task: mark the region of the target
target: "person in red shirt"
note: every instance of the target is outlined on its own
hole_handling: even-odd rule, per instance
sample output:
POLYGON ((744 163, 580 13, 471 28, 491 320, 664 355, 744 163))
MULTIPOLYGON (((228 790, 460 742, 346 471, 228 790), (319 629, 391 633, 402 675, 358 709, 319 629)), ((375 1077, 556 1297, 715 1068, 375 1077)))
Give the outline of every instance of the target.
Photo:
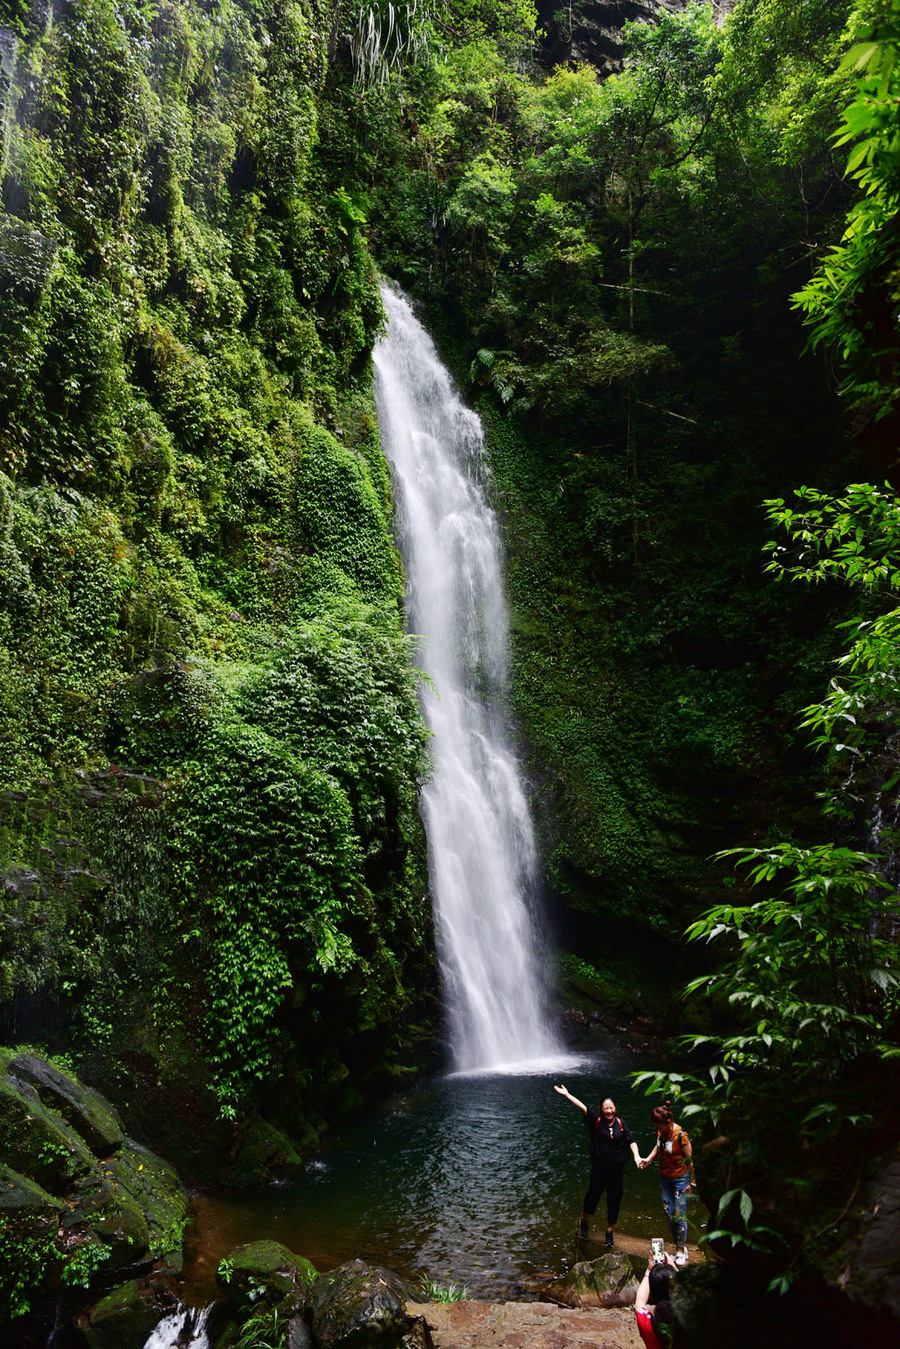
POLYGON ((669 1277, 676 1267, 672 1257, 668 1254, 663 1257, 663 1262, 649 1261, 644 1277, 638 1288, 635 1300, 635 1312, 638 1331, 646 1349, 665 1349, 670 1342, 670 1328, 675 1319, 674 1312, 669 1296, 669 1277))
POLYGON ((607 1198, 607 1226, 605 1244, 609 1249, 613 1247, 615 1226, 619 1213, 624 1190, 624 1172, 629 1149, 637 1166, 641 1164, 639 1149, 627 1125, 617 1116, 615 1101, 610 1097, 602 1101, 599 1114, 592 1111, 582 1102, 570 1094, 564 1086, 555 1086, 554 1090, 583 1112, 591 1142, 590 1146, 591 1172, 588 1190, 585 1196, 579 1234, 586 1238, 589 1230, 589 1217, 594 1214, 601 1196, 605 1189, 607 1198))

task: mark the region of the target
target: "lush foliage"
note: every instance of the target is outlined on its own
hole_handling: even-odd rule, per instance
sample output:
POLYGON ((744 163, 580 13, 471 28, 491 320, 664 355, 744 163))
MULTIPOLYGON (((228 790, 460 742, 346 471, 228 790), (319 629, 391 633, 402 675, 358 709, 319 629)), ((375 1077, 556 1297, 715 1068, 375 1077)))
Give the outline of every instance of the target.
MULTIPOLYGON (((843 114, 836 145, 852 147, 846 169, 859 185, 862 195, 849 214, 843 239, 831 252, 796 299, 812 327, 812 344, 829 346, 838 356, 844 375, 843 391, 866 418, 877 423, 888 419, 887 433, 895 441, 900 395, 900 339, 896 315, 900 292, 900 263, 895 226, 900 204, 900 130, 896 121, 900 82, 897 55, 900 44, 900 3, 888 0, 869 27, 856 32, 857 40, 844 57, 842 69, 858 73, 853 99, 843 114)), ((896 454, 896 443, 884 447, 896 454)))
POLYGON ((787 844, 739 851, 738 863, 749 864, 751 885, 776 889, 768 898, 745 904, 722 904, 708 911, 687 930, 689 940, 719 943, 738 952, 734 958, 688 984, 687 993, 702 990, 720 996, 748 1023, 740 1032, 722 1037, 695 1036, 692 1047, 714 1042, 721 1052, 714 1079, 726 1085, 736 1069, 767 1073, 792 1070, 796 1078, 815 1076, 816 1089, 821 1089, 824 1074, 834 1075, 869 1050, 895 1052, 880 1042, 898 1005, 893 933, 900 908, 890 885, 873 873, 873 856, 830 844, 805 849, 787 844))
MULTIPOLYGON (((10 0, 1 12, 19 36, 5 134, 0 253, 0 556, 0 849, 10 881, 0 955, 2 1000, 42 1038, 74 1043, 123 1100, 178 1121, 175 1102, 212 1126, 210 1103, 248 1124, 227 1141, 255 1176, 281 1143, 252 1113, 254 1103, 313 1138, 321 1110, 358 1104, 363 1074, 404 1074, 417 997, 429 981, 423 845, 414 802, 427 751, 400 621, 401 574, 389 536, 390 492, 370 395, 369 353, 382 317, 370 251, 429 306, 438 338, 484 413, 509 546, 518 711, 527 736, 551 881, 570 905, 648 925, 674 941, 689 914, 710 989, 725 1029, 699 1046, 730 1093, 763 1065, 799 1061, 808 1088, 888 1042, 896 995, 886 947, 893 915, 859 830, 878 803, 885 849, 895 828, 891 730, 894 702, 895 507, 890 491, 835 486, 853 476, 825 367, 809 355, 788 298, 799 286, 817 338, 845 353, 850 393, 889 440, 895 395, 896 260, 885 224, 896 200, 896 76, 883 17, 845 61, 850 0, 743 0, 721 24, 700 4, 630 30, 625 70, 602 83, 588 67, 540 68, 535 8, 524 0, 458 0, 449 6, 225 0, 211 8, 77 0, 48 24, 10 0), (812 771, 792 713, 813 698, 857 588, 866 594, 832 689, 805 717, 850 789, 830 792, 833 812, 857 834, 826 842, 827 823, 801 802, 812 771), (760 496, 790 540, 773 573, 845 582, 810 593, 760 575, 760 496), (758 888, 723 905, 719 888, 739 839, 764 836, 744 857, 758 888), (791 487, 813 479, 822 485, 787 507, 791 487)), ((722 1214, 753 1215, 752 1182, 723 1185, 722 1214)), ((569 971, 595 981, 606 972, 583 961, 569 971)))
POLYGON ((59 1255, 54 1239, 55 1232, 49 1231, 46 1223, 13 1222, 5 1214, 0 1220, 0 1268, 5 1276, 0 1284, 3 1298, 3 1319, 14 1319, 30 1311, 35 1292, 41 1285, 47 1272, 58 1263, 59 1255))
POLYGON ((749 865, 752 887, 774 891, 761 901, 716 905, 690 926, 689 940, 715 943, 730 953, 722 965, 688 985, 688 993, 704 990, 723 999, 740 1020, 737 1032, 692 1038, 691 1046, 714 1046, 717 1055, 711 1073, 712 1096, 702 1093, 695 1106, 719 1113, 733 1090, 736 1076, 751 1068, 756 1077, 791 1069, 802 1098, 845 1075, 849 1066, 870 1054, 890 1059, 900 1055, 896 1042, 900 1002, 895 941, 900 913, 897 891, 897 771, 896 752, 897 664, 900 611, 890 603, 900 587, 900 510, 895 492, 855 483, 837 498, 807 487, 800 490, 792 507, 780 499, 768 503, 770 519, 787 533, 788 543, 772 542, 770 569, 781 577, 813 584, 838 581, 863 592, 867 615, 842 625, 850 638, 824 699, 804 709, 803 726, 813 733, 813 746, 826 754, 830 782, 821 795, 825 813, 851 834, 867 834, 872 852, 862 852, 831 842, 805 848, 790 843, 732 851, 739 865, 749 865))
POLYGON ((414 798, 428 762, 400 618, 401 571, 389 532, 390 491, 373 409, 369 355, 382 313, 360 209, 320 148, 328 51, 349 43, 352 14, 306 2, 155 6, 77 0, 51 22, 6 6, 2 15, 19 33, 9 97, 0 232, 0 638, 0 859, 11 878, 0 955, 3 1000, 39 1039, 75 1044, 118 1098, 136 1106, 144 1077, 201 1113, 209 1083, 229 1112, 265 1098, 266 1084, 286 1072, 278 1106, 301 1132, 329 1099, 354 1096, 344 1058, 364 1042, 369 1070, 389 1072, 401 1022, 427 975, 424 853, 414 798), (143 1047, 124 1067, 127 1041, 143 1047))
MULTIPOLYGON (((776 1243, 795 1248, 771 1284, 783 1292, 847 1215, 877 1144, 868 1135, 895 1136, 896 1059, 900 1056, 900 981, 897 970, 898 894, 896 729, 900 567, 900 517, 895 490, 856 483, 836 495, 807 487, 766 504, 779 536, 768 545, 770 573, 811 586, 837 582, 858 597, 856 617, 842 625, 848 641, 825 697, 805 709, 803 724, 825 756, 828 779, 822 805, 841 841, 801 847, 793 843, 732 850, 740 865, 749 865, 752 889, 745 902, 718 904, 691 925, 687 937, 719 949, 721 964, 688 985, 687 994, 705 990, 730 1018, 732 1026, 686 1040, 706 1069, 666 1083, 681 1094, 681 1113, 704 1118, 723 1132, 723 1148, 708 1170, 718 1178, 728 1176, 709 1241, 724 1239, 767 1251, 776 1243), (791 1100, 778 1106, 793 1141, 776 1163, 747 1139, 757 1118, 771 1118, 771 1097, 787 1072, 792 1080, 791 1100), (830 1215, 824 1227, 804 1232, 789 1204, 772 1197, 785 1187, 808 1203, 813 1194, 830 1215), (853 1157, 855 1169, 836 1187, 827 1159, 853 1157), (816 1142, 823 1165, 804 1168, 801 1150, 816 1142), (767 1222, 754 1217, 755 1201, 766 1198, 767 1222), (866 852, 845 845, 861 837, 869 844, 866 852), (858 1099, 860 1079, 871 1088, 863 1102, 858 1099), (731 1142, 724 1134, 740 1128, 741 1138, 731 1142), (746 1189, 732 1188, 735 1170, 746 1189)), ((885 422, 895 462, 899 443, 891 423, 890 371, 897 358, 897 336, 868 321, 864 296, 892 247, 893 215, 877 217, 888 190, 882 171, 895 158, 896 118, 886 112, 900 38, 894 21, 881 19, 844 63, 859 72, 840 142, 860 137, 849 162, 867 196, 852 209, 845 239, 798 298, 814 327, 815 340, 840 343, 848 372, 843 389, 853 402, 874 404, 872 416, 885 422), (861 374, 866 368, 880 371, 874 385, 861 374)), ((660 1074, 647 1074, 651 1091, 663 1084, 660 1074)))

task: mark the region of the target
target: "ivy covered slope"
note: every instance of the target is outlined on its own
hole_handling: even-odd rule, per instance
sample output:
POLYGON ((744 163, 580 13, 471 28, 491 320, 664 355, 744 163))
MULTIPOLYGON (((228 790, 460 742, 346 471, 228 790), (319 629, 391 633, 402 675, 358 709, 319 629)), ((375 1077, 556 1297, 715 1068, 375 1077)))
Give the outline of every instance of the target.
POLYGON ((305 0, 226 0, 216 5, 72 0, 54 8, 3 0, 6 105, 0 255, 2 393, 0 400, 0 861, 7 877, 0 932, 0 1011, 8 1037, 64 1051, 123 1109, 125 1120, 198 1175, 227 1159, 226 1173, 240 1180, 293 1157, 291 1138, 314 1138, 324 1116, 356 1106, 372 1080, 402 1072, 430 978, 424 853, 415 795, 428 758, 401 622, 401 570, 389 533, 389 483, 375 424, 369 356, 382 315, 376 280, 354 206, 319 149, 331 135, 322 87, 330 48, 340 47, 339 6, 305 0))
POLYGON ((546 801, 540 824, 552 882, 567 904, 603 916, 606 942, 618 917, 632 945, 635 922, 674 937, 714 891, 709 855, 770 824, 783 831, 805 797, 809 762, 793 713, 812 697, 834 645, 823 624, 837 597, 804 606, 798 594, 765 578, 760 551, 768 533, 760 501, 810 479, 829 486, 858 474, 825 363, 803 352, 806 336, 789 300, 823 249, 839 237, 849 194, 842 152, 829 142, 849 76, 838 70, 850 5, 836 0, 742 0, 724 22, 700 4, 628 29, 625 69, 602 80, 588 64, 559 65, 558 24, 548 50, 527 5, 484 1, 444 9, 427 56, 369 93, 365 118, 350 110, 368 175, 373 244, 383 265, 424 299, 460 375, 486 416, 499 504, 505 510, 515 647, 517 711, 531 747, 531 773, 546 801))

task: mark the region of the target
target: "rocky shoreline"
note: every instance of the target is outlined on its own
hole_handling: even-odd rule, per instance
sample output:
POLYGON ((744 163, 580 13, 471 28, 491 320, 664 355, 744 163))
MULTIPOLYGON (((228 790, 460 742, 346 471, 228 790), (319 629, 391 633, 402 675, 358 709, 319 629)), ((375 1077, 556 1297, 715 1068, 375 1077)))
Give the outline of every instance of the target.
MULTIPOLYGON (((235 1246, 216 1269, 216 1300, 202 1310, 184 1307, 182 1269, 190 1200, 174 1168, 126 1134, 114 1106, 62 1067, 27 1051, 0 1050, 0 1341, 6 1349, 208 1349, 277 1344, 293 1349, 549 1349, 638 1345, 631 1305, 647 1259, 646 1242, 619 1232, 612 1253, 591 1238, 576 1240, 576 1262, 564 1277, 531 1279, 516 1302, 422 1301, 423 1293, 390 1271, 353 1260, 323 1272, 280 1242, 265 1240, 235 1246)), ((768 1343, 744 1304, 766 1308, 766 1318, 776 1318, 784 1349, 808 1349, 812 1327, 819 1349, 869 1348, 875 1334, 893 1335, 897 1325, 896 1235, 900 1165, 893 1154, 860 1194, 840 1244, 815 1278, 803 1277, 787 1297, 772 1300, 758 1281, 737 1306, 730 1292, 739 1258, 707 1263, 696 1246, 677 1288, 678 1314, 691 1345, 754 1349, 768 1343)))

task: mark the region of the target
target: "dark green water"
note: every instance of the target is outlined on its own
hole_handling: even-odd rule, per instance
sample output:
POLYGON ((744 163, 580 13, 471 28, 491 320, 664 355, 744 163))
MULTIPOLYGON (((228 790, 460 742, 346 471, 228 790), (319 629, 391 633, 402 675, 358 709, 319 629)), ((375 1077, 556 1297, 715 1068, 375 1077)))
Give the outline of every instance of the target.
MULTIPOLYGON (((187 1269, 186 1299, 199 1304, 214 1295, 211 1282, 218 1260, 236 1244, 265 1236, 280 1240, 324 1271, 357 1256, 411 1278, 466 1285, 470 1296, 489 1299, 509 1295, 522 1280, 561 1273, 575 1258, 575 1234, 588 1174, 588 1140, 582 1114, 551 1089, 560 1080, 583 1101, 593 1105, 611 1093, 644 1154, 653 1146, 648 1099, 631 1091, 627 1077, 634 1060, 599 1054, 579 1059, 573 1068, 529 1075, 444 1077, 421 1084, 347 1127, 331 1149, 309 1160, 302 1178, 285 1185, 252 1194, 205 1197, 197 1204, 198 1254, 187 1269)), ((647 1238, 665 1233, 655 1168, 640 1173, 629 1161, 619 1232, 647 1238)), ((605 1227, 604 1200, 600 1200, 597 1227, 605 1227)))

